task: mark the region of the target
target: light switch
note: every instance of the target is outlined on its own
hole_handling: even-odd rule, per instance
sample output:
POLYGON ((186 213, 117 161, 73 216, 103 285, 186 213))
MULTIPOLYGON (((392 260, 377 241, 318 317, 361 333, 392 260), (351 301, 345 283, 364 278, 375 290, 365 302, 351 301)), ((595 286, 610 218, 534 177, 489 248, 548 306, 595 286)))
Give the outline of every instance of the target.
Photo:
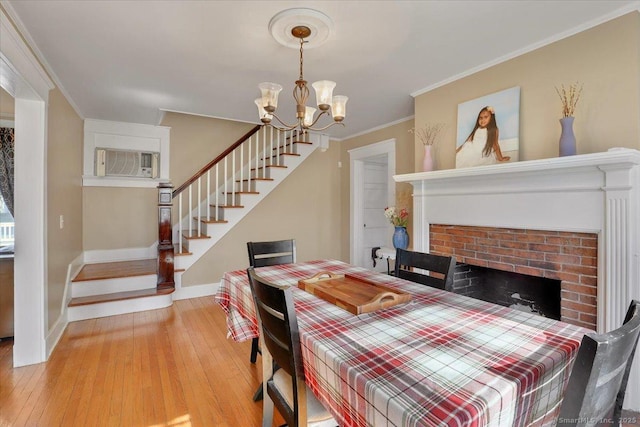
POLYGON ((59 217, 59 225, 60 229, 63 229, 64 227, 64 217, 65 216, 61 215, 59 217))

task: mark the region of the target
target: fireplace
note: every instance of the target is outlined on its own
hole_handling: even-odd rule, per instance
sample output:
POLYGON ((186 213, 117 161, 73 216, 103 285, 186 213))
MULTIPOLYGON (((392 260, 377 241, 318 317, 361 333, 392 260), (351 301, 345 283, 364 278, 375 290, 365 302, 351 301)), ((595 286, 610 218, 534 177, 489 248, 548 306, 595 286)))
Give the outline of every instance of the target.
MULTIPOLYGON (((558 307, 559 313, 547 316, 595 330, 597 315, 597 234, 508 228, 431 224, 429 230, 430 252, 445 255, 454 255, 458 263, 490 269, 490 273, 495 283, 512 282, 526 282, 527 286, 522 285, 517 289, 511 289, 506 285, 502 285, 503 293, 498 292, 490 283, 476 291, 473 296, 503 305, 512 305, 508 297, 515 293, 531 295, 523 300, 529 301, 538 294, 537 290, 528 288, 538 286, 545 287, 546 293, 552 293, 557 296, 557 301, 546 301, 543 294, 537 298, 542 301, 544 306, 554 305, 558 307), (554 281, 557 286, 554 290, 548 281, 554 281), (499 275, 494 272, 504 272, 509 274, 499 275)), ((478 268, 472 277, 479 277, 478 268)))
MULTIPOLYGON (((413 229, 412 242, 414 250, 456 255, 457 261, 467 264, 561 280, 561 319, 602 332, 620 327, 631 299, 640 299, 640 150, 617 148, 606 152, 460 169, 455 169, 394 176, 397 182, 410 183, 413 187, 413 229), (497 236, 501 242, 492 242, 497 236), (475 236, 485 233, 485 237, 475 236)), ((626 409, 640 410, 640 351, 636 353, 624 405, 626 409)))
POLYGON ((542 277, 534 276, 467 264, 456 264, 452 292, 526 312, 561 321, 561 281, 542 277))

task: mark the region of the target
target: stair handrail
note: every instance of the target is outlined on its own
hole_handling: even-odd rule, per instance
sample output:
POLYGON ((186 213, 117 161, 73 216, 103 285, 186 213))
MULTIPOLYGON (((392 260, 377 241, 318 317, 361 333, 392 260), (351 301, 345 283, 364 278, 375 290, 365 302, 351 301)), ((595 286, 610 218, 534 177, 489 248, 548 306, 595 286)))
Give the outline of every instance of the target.
POLYGON ((174 198, 207 172, 239 146, 256 133, 263 125, 257 125, 250 130, 211 161, 197 172, 190 178, 172 192, 172 198, 174 198))
POLYGON ((236 149, 258 132, 263 125, 256 125, 246 133, 176 189, 171 191, 172 186, 171 183, 161 183, 158 187, 158 218, 159 238, 157 262, 157 289, 175 289, 174 268, 174 250, 172 234, 172 222, 171 215, 173 199, 181 193, 205 174, 223 160, 236 149))

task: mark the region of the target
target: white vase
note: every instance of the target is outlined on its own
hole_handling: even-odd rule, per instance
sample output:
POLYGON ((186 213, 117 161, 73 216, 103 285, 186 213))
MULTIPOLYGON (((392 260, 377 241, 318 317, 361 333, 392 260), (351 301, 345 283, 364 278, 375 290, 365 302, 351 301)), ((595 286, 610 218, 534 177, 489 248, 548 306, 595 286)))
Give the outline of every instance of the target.
POLYGON ((431 145, 425 145, 425 151, 423 161, 423 171, 426 172, 433 171, 434 167, 432 155, 431 151, 432 147, 431 145))

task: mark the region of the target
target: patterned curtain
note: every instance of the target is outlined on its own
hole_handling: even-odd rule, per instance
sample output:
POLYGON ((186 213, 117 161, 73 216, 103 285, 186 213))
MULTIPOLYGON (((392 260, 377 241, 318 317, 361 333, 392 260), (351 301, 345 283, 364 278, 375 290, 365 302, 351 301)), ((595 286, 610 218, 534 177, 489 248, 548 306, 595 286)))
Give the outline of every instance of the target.
POLYGON ((14 215, 14 208, 13 204, 14 200, 14 168, 15 144, 14 129, 1 127, 0 130, 0 192, 8 209, 12 216, 14 215))

